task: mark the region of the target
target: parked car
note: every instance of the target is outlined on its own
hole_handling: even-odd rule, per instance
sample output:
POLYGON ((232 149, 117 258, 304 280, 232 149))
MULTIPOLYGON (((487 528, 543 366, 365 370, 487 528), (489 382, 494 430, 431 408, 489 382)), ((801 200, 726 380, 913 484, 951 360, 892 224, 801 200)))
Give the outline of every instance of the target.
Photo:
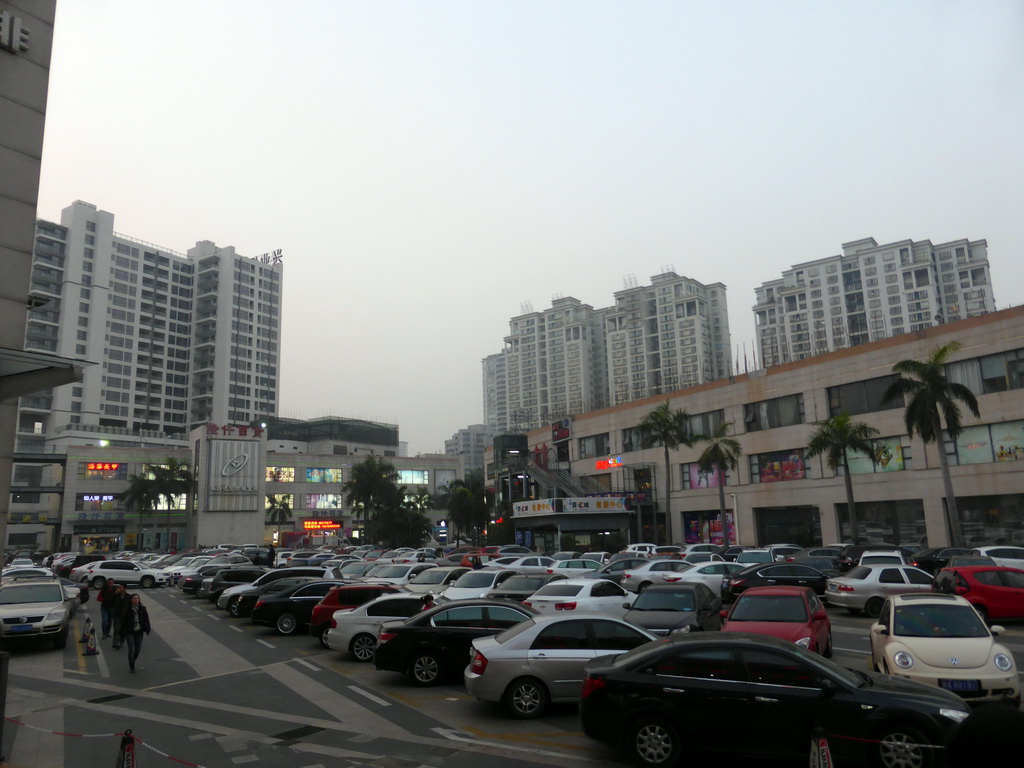
POLYGON ((478 700, 503 703, 507 713, 518 719, 530 719, 542 716, 551 702, 573 702, 579 700, 585 664, 598 656, 625 652, 657 639, 654 635, 627 622, 604 616, 533 616, 496 635, 472 640, 471 661, 463 673, 467 691, 478 700))
POLYGON ((576 559, 581 557, 582 553, 578 551, 558 551, 553 553, 549 556, 551 560, 559 561, 576 559))
POLYGON ((520 574, 529 574, 533 573, 542 574, 546 574, 558 561, 554 558, 535 555, 530 555, 519 557, 511 562, 502 563, 501 567, 514 571, 520 574))
POLYGON ((724 558, 719 553, 705 552, 694 552, 685 554, 681 561, 692 564, 701 564, 709 562, 724 562, 724 558))
POLYGON ((771 550, 764 548, 746 548, 737 554, 734 562, 746 564, 767 563, 775 562, 771 550))
POLYGON ((834 578, 843 574, 839 567, 838 558, 832 557, 796 557, 789 561, 793 564, 800 565, 812 568, 821 572, 828 578, 834 578))
POLYGON ((446 600, 456 600, 480 598, 506 581, 517 574, 513 571, 498 569, 480 569, 466 572, 440 594, 446 600))
POLYGON ((226 564, 207 564, 195 570, 191 570, 187 571, 180 577, 177 585, 183 594, 190 594, 198 596, 198 592, 203 582, 207 578, 212 578, 216 572, 229 568, 230 566, 226 564))
POLYGON ((842 552, 842 547, 824 547, 819 546, 815 547, 810 547, 802 549, 790 556, 786 561, 796 561, 803 558, 833 558, 838 560, 842 552))
POLYGON ((408 618, 424 610, 423 595, 399 592, 381 595, 348 610, 335 610, 331 615, 326 632, 322 636, 322 643, 331 650, 349 652, 358 662, 370 662, 376 649, 378 633, 384 622, 408 618))
POLYGON ((487 592, 484 597, 491 599, 504 599, 522 602, 538 591, 542 587, 554 581, 564 580, 568 577, 563 573, 553 573, 549 574, 537 574, 517 575, 504 581, 500 586, 487 592))
POLYGON ((954 568, 958 568, 968 566, 995 566, 997 565, 992 558, 985 556, 967 554, 969 555, 955 555, 950 558, 947 567, 954 568))
POLYGON ((311 619, 313 609, 330 590, 342 582, 322 580, 299 584, 293 587, 263 594, 255 604, 250 615, 250 620, 253 624, 272 627, 278 634, 285 635, 294 634, 306 630, 311 619))
POLYGON ((662 636, 692 631, 715 631, 721 629, 722 621, 720 614, 722 605, 721 600, 711 589, 700 583, 654 584, 638 595, 623 617, 626 621, 658 636, 662 636))
POLYGON ((63 649, 66 645, 69 632, 72 602, 60 581, 50 578, 15 580, 0 584, 0 640, 9 640, 15 638, 31 638, 37 640, 51 640, 55 649, 63 649))
MULTIPOLYGON (((251 589, 259 588, 276 581, 284 579, 292 579, 301 577, 311 579, 335 579, 339 578, 337 571, 321 566, 300 566, 292 568, 278 568, 267 571, 257 578, 250 584, 241 584, 226 588, 217 599, 217 607, 227 610, 231 615, 236 616, 235 610, 237 599, 243 593, 251 589)), ((247 616, 248 611, 240 615, 247 616)), ((250 610, 254 602, 248 606, 250 610)))
POLYGON ((748 566, 734 562, 716 561, 696 565, 678 573, 679 578, 676 584, 693 583, 702 583, 718 595, 720 592, 722 579, 743 570, 748 566))
POLYGON ((628 570, 623 574, 620 585, 632 592, 641 592, 652 584, 671 583, 678 581, 681 573, 696 566, 693 564, 674 559, 649 560, 636 568, 628 570))
MULTIPOLYGON (((89 564, 108 559, 102 554, 76 554, 73 557, 60 561, 59 565, 54 565, 53 569, 56 575, 65 578, 71 578, 70 574, 76 569, 89 564)), ((71 579, 76 581, 78 579, 71 579)))
POLYGON ((775 562, 785 562, 794 557, 803 549, 795 545, 770 545, 768 548, 775 562))
POLYGON ((863 610, 870 616, 878 616, 886 597, 897 594, 931 591, 933 578, 930 574, 912 566, 858 566, 840 577, 828 580, 825 598, 829 604, 846 608, 850 613, 858 613, 863 610))
POLYGON ((818 594, 824 594, 828 580, 822 572, 807 566, 788 563, 770 563, 766 564, 754 564, 721 580, 721 594, 723 601, 730 602, 746 590, 753 587, 772 586, 785 586, 808 587, 812 589, 818 594))
POLYGON ((607 580, 567 579, 549 583, 521 603, 541 613, 552 613, 563 611, 597 612, 620 618, 624 615, 634 597, 619 585, 607 580))
POLYGON ((233 597, 226 607, 229 615, 236 618, 242 618, 250 616, 255 606, 264 596, 293 588, 300 584, 322 580, 312 576, 289 576, 266 582, 241 591, 233 597))
POLYGON ((947 566, 950 558, 956 555, 966 555, 971 550, 961 547, 938 547, 921 550, 911 557, 911 564, 923 570, 933 574, 947 566))
POLYGON ((648 558, 653 555, 659 545, 651 543, 634 543, 628 545, 623 552, 632 554, 635 558, 637 556, 648 558))
POLYGON ((208 592, 207 597, 211 602, 217 602, 223 591, 233 586, 252 583, 269 571, 267 566, 252 565, 239 567, 233 566, 218 570, 213 576, 208 592))
POLYGON ((89 583, 93 589, 101 589, 108 578, 112 578, 116 583, 128 586, 137 585, 143 588, 150 588, 165 585, 169 583, 168 575, 161 570, 148 568, 126 560, 104 560, 91 563, 72 572, 74 581, 89 583))
POLYGON ((691 554, 706 553, 722 555, 726 551, 726 546, 710 543, 697 543, 686 546, 686 554, 691 554))
POLYGON ((959 568, 949 568, 938 571, 932 586, 934 592, 960 595, 974 606, 985 621, 1000 619, 1024 619, 1024 570, 990 566, 970 566, 959 568))
POLYGON ((512 555, 526 555, 537 554, 525 546, 512 544, 514 545, 505 545, 498 548, 497 552, 503 555, 507 554, 512 555))
POLYGON ((883 551, 867 550, 859 556, 858 565, 904 565, 909 564, 903 553, 898 550, 883 551))
POLYGON ((793 642, 802 647, 830 658, 833 652, 830 620, 827 612, 814 591, 807 587, 778 586, 774 587, 754 587, 744 592, 728 612, 722 611, 724 622, 721 628, 723 632, 742 632, 769 635, 793 642))
POLYGON ((807 760, 809 742, 816 726, 829 736, 828 745, 836 765, 900 768, 934 765, 936 747, 944 743, 951 729, 969 715, 969 706, 955 694, 906 680, 845 669, 790 642, 771 637, 741 633, 687 633, 616 656, 604 656, 586 665, 580 705, 580 725, 587 736, 623 749, 638 765, 666 768, 680 762, 684 756, 712 764, 708 755, 727 756, 744 764, 753 759, 784 758, 796 765, 807 760), (742 727, 728 727, 742 711, 742 727))
POLYGON ((575 578, 589 572, 594 572, 602 568, 603 564, 599 561, 590 559, 578 558, 577 559, 557 561, 545 570, 548 573, 561 573, 575 578))
POLYGON ((579 578, 593 578, 610 580, 616 583, 621 583, 623 577, 626 572, 639 567, 650 560, 648 558, 635 556, 619 557, 618 555, 614 555, 607 564, 596 571, 585 573, 579 578))
POLYGON ((374 655, 376 669, 404 673, 415 685, 426 686, 435 685, 444 678, 464 669, 473 639, 502 632, 537 613, 523 604, 506 601, 482 600, 466 600, 455 603, 443 603, 402 621, 384 622, 378 634, 378 642, 374 655))
POLYGON ((987 546, 977 547, 971 550, 970 554, 990 557, 994 560, 996 565, 1012 568, 1020 569, 1024 569, 1024 547, 1003 545, 997 545, 995 546, 987 546))
POLYGON ((435 566, 421 572, 410 582, 405 586, 409 591, 422 594, 429 593, 440 594, 458 579, 462 575, 471 569, 459 566, 435 566))
POLYGON ((734 563, 738 555, 750 547, 738 545, 736 545, 725 548, 721 553, 725 560, 734 563))
MULTIPOLYGON (((328 647, 326 634, 333 625, 331 621, 338 611, 350 611, 382 596, 396 594, 409 595, 400 586, 383 584, 345 584, 332 587, 313 608, 309 621, 309 634, 317 638, 322 647, 328 647)), ((421 601, 423 596, 417 596, 421 601)))
POLYGON ((847 545, 843 547, 839 560, 841 569, 845 572, 858 565, 861 555, 866 551, 899 551, 906 553, 898 545, 882 543, 873 543, 875 544, 847 545))
POLYGON ((378 583, 387 583, 398 586, 403 586, 409 583, 419 574, 433 567, 432 563, 397 564, 385 565, 380 571, 374 573, 372 577, 364 576, 363 581, 372 581, 378 583))
POLYGON ((588 551, 590 552, 585 552, 580 556, 584 559, 596 560, 603 565, 607 563, 611 557, 611 553, 604 551, 588 551))
POLYGON ((886 600, 878 620, 870 629, 872 667, 877 671, 935 686, 954 692, 971 703, 1010 701, 1017 707, 1020 703, 1020 684, 1012 653, 1004 646, 995 641, 995 636, 1005 630, 997 625, 989 629, 971 604, 961 596, 936 593, 892 596, 886 600))

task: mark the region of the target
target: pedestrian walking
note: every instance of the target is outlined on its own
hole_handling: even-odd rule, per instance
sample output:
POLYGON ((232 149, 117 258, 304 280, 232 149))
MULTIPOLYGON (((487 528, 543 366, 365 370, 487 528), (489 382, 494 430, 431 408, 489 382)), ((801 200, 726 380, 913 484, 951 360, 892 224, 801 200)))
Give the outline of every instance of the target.
POLYGON ((116 650, 121 648, 125 641, 125 637, 123 619, 124 612, 129 600, 127 591, 124 585, 118 584, 115 588, 115 594, 107 600, 112 616, 112 629, 113 639, 112 648, 116 650))
POLYGON ((128 659, 130 670, 133 674, 136 670, 136 661, 140 653, 144 636, 150 633, 151 627, 147 609, 141 603, 141 597, 137 594, 131 594, 127 605, 122 616, 122 626, 128 651, 128 659))
POLYGON ((268 548, 267 557, 267 565, 273 569, 276 565, 276 551, 273 545, 268 548))
POLYGON ((113 578, 108 578, 97 596, 97 600, 100 604, 101 612, 102 639, 109 638, 112 626, 113 614, 107 601, 114 597, 116 585, 113 578))

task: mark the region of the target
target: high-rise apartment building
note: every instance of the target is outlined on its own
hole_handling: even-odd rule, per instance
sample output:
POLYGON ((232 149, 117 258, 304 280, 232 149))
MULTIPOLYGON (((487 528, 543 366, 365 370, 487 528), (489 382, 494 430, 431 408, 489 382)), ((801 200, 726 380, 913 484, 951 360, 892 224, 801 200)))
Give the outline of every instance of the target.
POLYGON ((445 455, 458 455, 461 461, 462 476, 471 471, 478 471, 482 474, 484 467, 484 456, 486 448, 490 444, 495 433, 483 424, 476 424, 460 429, 449 439, 445 441, 444 449, 445 455))
POLYGON ((277 414, 282 263, 271 258, 246 258, 204 240, 184 255, 114 231, 114 215, 79 200, 62 211, 60 224, 38 220, 30 294, 38 306, 29 312, 25 347, 98 363, 89 367, 81 382, 22 398, 19 417, 19 451, 32 451, 65 432, 114 430, 118 433, 144 433, 184 440, 190 430, 205 423, 246 424, 277 414))
POLYGON ((487 427, 493 434, 503 434, 509 430, 507 391, 507 382, 505 372, 505 356, 502 352, 487 356, 482 360, 483 378, 483 390, 484 420, 487 427))
POLYGON ((880 245, 872 237, 843 244, 843 254, 795 265, 783 273, 782 278, 764 283, 756 291, 755 313, 760 365, 766 367, 986 313, 995 309, 985 240, 957 240, 941 244, 909 240, 880 245))
POLYGON ((606 314, 609 404, 618 404, 689 387, 730 376, 732 368, 725 285, 721 283, 704 284, 667 270, 652 277, 650 286, 631 286, 614 294, 615 304, 606 314))

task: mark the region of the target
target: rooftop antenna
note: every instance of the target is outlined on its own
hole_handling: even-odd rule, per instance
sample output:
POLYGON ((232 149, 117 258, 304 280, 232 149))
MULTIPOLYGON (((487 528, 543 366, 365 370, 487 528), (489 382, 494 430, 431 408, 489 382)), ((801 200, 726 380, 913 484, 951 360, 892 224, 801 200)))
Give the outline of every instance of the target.
POLYGON ((520 314, 528 314, 533 312, 533 306, 531 301, 522 301, 520 307, 520 314))
POLYGON ((661 269, 661 274, 675 273, 675 269, 674 265, 670 264, 668 265, 663 265, 661 269))
POLYGON ((635 274, 628 274, 623 277, 623 289, 629 289, 636 288, 638 284, 635 274))

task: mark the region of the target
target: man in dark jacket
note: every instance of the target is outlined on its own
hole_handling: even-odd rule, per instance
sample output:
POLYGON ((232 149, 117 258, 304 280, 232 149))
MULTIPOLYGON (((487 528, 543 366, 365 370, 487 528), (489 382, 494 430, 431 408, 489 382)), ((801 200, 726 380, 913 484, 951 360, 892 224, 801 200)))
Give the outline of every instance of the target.
POLYGON ((108 597, 106 604, 112 616, 112 627, 113 641, 112 648, 116 650, 121 648, 125 641, 123 625, 123 615, 128 603, 128 595, 124 585, 118 584, 112 597, 108 597))
POLYGON ((128 656, 129 666, 132 673, 136 672, 136 661, 140 652, 144 636, 150 633, 151 627, 147 609, 141 603, 141 597, 137 594, 131 594, 122 616, 122 626, 128 650, 128 656))
POLYGON ((100 604, 101 610, 102 639, 110 637, 113 615, 107 601, 115 596, 115 581, 109 577, 97 596, 97 600, 100 604))

